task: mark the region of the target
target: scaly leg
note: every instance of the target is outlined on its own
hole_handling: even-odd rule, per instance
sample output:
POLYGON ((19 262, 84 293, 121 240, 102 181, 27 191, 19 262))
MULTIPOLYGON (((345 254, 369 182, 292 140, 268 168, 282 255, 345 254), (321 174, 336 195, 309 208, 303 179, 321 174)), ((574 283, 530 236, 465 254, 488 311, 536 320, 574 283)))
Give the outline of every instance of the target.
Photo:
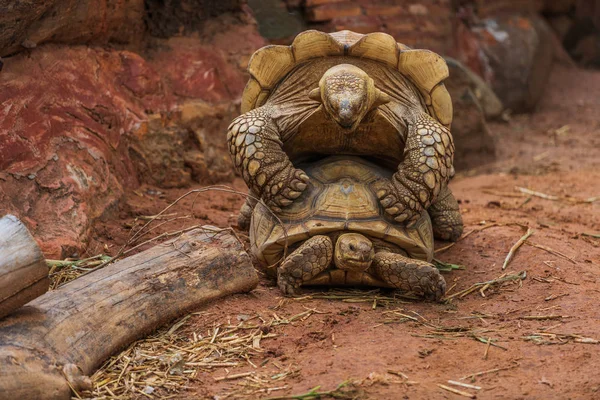
POLYGON ((252 197, 246 197, 245 203, 241 207, 239 212, 237 224, 239 228, 245 231, 249 230, 251 220, 255 205, 257 202, 256 198, 259 197, 250 190, 248 195, 252 197))
POLYGON ((321 235, 311 237, 307 240, 298 248, 288 256, 278 269, 278 286, 284 294, 291 295, 295 293, 302 283, 309 280, 324 270, 331 264, 333 253, 333 246, 331 238, 321 235))
POLYGON ((275 211, 292 203, 305 189, 309 181, 308 177, 302 170, 294 168, 286 153, 282 149, 282 144, 276 124, 272 119, 270 106, 264 106, 248 112, 236 118, 228 128, 227 138, 231 155, 236 169, 241 173, 243 178, 250 189, 265 201, 266 205, 275 211))
POLYGON ((434 235, 437 239, 455 241, 460 237, 463 231, 463 223, 458 204, 454 196, 448 187, 446 185, 440 192, 439 196, 431 205, 428 210, 430 216, 432 221, 434 235))
POLYGON ((398 222, 405 222, 410 225, 418 220, 422 214, 438 196, 442 187, 447 185, 448 180, 454 175, 453 159, 454 147, 450 131, 430 116, 423 113, 415 117, 413 121, 407 121, 408 131, 404 155, 404 159, 400 164, 397 171, 390 181, 381 181, 377 190, 377 195, 386 211, 398 222))
POLYGON ((387 252, 378 252, 375 255, 372 267, 379 278, 393 287, 403 290, 412 292, 423 297, 437 301, 441 299, 445 293, 446 287, 446 282, 437 269, 431 264, 427 262, 408 258, 399 254, 387 252))

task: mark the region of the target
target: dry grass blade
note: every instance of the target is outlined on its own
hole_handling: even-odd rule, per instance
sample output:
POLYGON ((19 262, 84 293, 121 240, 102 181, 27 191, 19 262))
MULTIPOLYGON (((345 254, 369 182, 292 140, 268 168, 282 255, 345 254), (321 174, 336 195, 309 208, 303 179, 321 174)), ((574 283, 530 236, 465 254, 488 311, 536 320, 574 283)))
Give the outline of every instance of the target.
POLYGON ((526 341, 530 341, 538 345, 548 345, 565 344, 571 341, 576 343, 591 344, 600 344, 600 341, 596 339, 582 336, 577 334, 547 332, 536 332, 529 335, 521 338, 526 341))
POLYGON ((463 387, 475 390, 481 390, 482 388, 482 387, 474 385, 472 385, 456 381, 450 380, 448 380, 447 383, 454 385, 463 387))
POLYGON ((306 393, 293 395, 270 397, 264 400, 293 400, 297 399, 302 400, 304 399, 309 400, 315 400, 329 397, 337 399, 356 399, 356 387, 350 379, 341 383, 333 390, 319 392, 320 386, 315 387, 306 393))
POLYGON ((74 259, 56 260, 47 259, 46 262, 49 267, 49 276, 51 281, 50 285, 50 289, 55 289, 59 286, 68 282, 76 278, 84 273, 93 269, 97 266, 112 258, 109 256, 101 254, 91 257, 78 260, 74 259))
POLYGON ((238 379, 249 376, 253 375, 256 373, 254 371, 250 371, 250 372, 241 373, 237 374, 233 374, 214 378, 215 381, 231 380, 238 379))
POLYGON ((433 263, 438 270, 442 272, 451 272, 455 270, 465 270, 466 268, 465 266, 457 264, 448 263, 435 258, 434 257, 433 262, 433 263))
POLYGON ((461 377, 460 380, 463 380, 470 379, 474 380, 475 377, 485 375, 492 373, 508 370, 516 368, 520 366, 519 364, 515 364, 510 366, 497 368, 492 369, 474 373, 461 377))
POLYGON ((456 297, 462 298, 480 288, 489 288, 495 285, 501 284, 506 282, 515 281, 521 281, 525 279, 527 275, 526 271, 522 271, 517 274, 503 274, 499 277, 493 280, 482 282, 476 283, 472 285, 468 288, 459 292, 453 294, 445 298, 446 301, 456 297))
POLYGON ((463 391, 441 384, 438 384, 439 387, 445 390, 453 393, 459 395, 469 398, 474 399, 476 398, 476 395, 463 391))
POLYGON ((504 270, 508 265, 512 259, 513 259, 516 252, 526 241, 530 236, 534 234, 535 231, 530 228, 528 228, 527 233, 520 238, 511 248, 505 259, 505 260, 502 266, 502 270, 504 270))

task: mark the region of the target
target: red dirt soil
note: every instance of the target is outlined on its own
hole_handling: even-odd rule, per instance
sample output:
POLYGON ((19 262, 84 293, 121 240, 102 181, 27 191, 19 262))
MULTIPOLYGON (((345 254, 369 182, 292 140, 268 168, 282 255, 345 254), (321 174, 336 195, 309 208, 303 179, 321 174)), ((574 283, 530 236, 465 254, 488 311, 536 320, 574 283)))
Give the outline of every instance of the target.
MULTIPOLYGON (((449 249, 436 254, 439 259, 466 267, 445 275, 451 295, 468 288, 473 284, 492 280, 507 272, 527 271, 525 280, 487 288, 484 297, 477 291, 443 305, 409 300, 374 307, 372 302, 349 302, 327 299, 284 300, 274 283, 263 277, 257 289, 249 294, 230 297, 203 309, 210 316, 193 316, 187 329, 205 333, 218 325, 237 324, 239 315, 258 316, 270 322, 275 314, 284 319, 313 308, 319 312, 305 319, 266 329, 277 336, 261 340, 261 351, 249 359, 256 367, 243 360, 238 367, 201 371, 191 383, 191 391, 178 394, 175 398, 221 398, 239 384, 241 380, 215 381, 215 377, 251 371, 270 376, 289 368, 299 372, 266 386, 287 388, 270 393, 270 397, 303 393, 318 385, 329 391, 348 378, 357 380, 356 398, 457 399, 463 398, 437 386, 470 374, 499 368, 504 369, 461 381, 482 387, 481 391, 453 386, 483 399, 600 399, 600 313, 596 302, 600 295, 600 237, 600 201, 592 198, 600 194, 600 72, 555 68, 547 91, 535 114, 514 116, 509 122, 491 126, 500 144, 499 163, 458 174, 450 185, 460 203, 465 225, 465 237, 449 249), (527 242, 545 247, 522 246, 504 272, 501 267, 511 247, 526 232, 526 226, 536 231, 527 242), (516 186, 559 197, 554 200, 519 193, 516 186), (460 329, 476 333, 483 343, 468 333, 460 334, 460 329), (405 374, 407 378, 389 373, 390 369, 405 374), (436 327, 445 327, 448 331, 435 333, 436 327), (548 331, 562 336, 538 335, 548 331), (525 339, 531 336, 547 344, 525 339)), ((133 217, 154 215, 186 191, 143 188, 127 193, 127 202, 116 221, 101 221, 95 225, 96 236, 87 252, 92 255, 106 250, 113 255, 128 238, 133 217)), ((192 216, 160 226, 151 235, 203 222, 223 227, 233 224, 243 197, 234 194, 209 192, 198 195, 192 210, 193 196, 168 212, 192 216)), ((233 183, 238 190, 245 190, 242 180, 233 183)), ((269 397, 259 393, 245 398, 269 397)), ((449 244, 438 242, 436 250, 449 244)), ((304 294, 322 293, 309 289, 304 294)))

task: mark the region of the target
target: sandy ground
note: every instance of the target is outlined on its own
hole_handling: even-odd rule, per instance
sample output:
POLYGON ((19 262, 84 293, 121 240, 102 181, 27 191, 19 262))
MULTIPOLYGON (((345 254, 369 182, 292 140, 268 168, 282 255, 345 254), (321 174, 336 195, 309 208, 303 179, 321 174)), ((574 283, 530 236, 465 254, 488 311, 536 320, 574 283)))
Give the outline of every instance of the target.
MULTIPOLYGON (((142 398, 172 395, 176 398, 261 398, 305 393, 320 384, 320 391, 329 391, 348 379, 353 382, 335 394, 340 398, 375 399, 398 399, 464 398, 439 387, 443 384, 485 399, 600 399, 600 314, 596 299, 600 298, 600 201, 592 199, 600 194, 600 72, 555 68, 548 91, 535 114, 515 116, 507 123, 491 124, 499 144, 499 162, 459 174, 450 185, 460 202, 466 231, 460 242, 436 254, 439 259, 466 267, 446 274, 451 301, 439 304, 406 300, 389 291, 377 293, 305 290, 303 299, 284 299, 271 281, 263 277, 257 289, 246 295, 237 295, 208 306, 185 322, 180 334, 188 337, 209 335, 217 327, 238 326, 259 332, 263 339, 246 349, 247 359, 241 357, 235 365, 198 370, 188 384, 189 389, 174 394, 162 389, 142 398), (511 247, 524 235, 529 226, 534 232, 504 271, 501 267, 511 247), (493 280, 507 273, 511 279, 462 296, 455 295, 475 284, 493 280), (448 379, 476 385, 480 390, 447 384, 448 379), (214 378, 249 373, 237 379, 218 380, 214 378), (517 186, 543 194, 519 193, 517 186)), ((98 222, 95 239, 87 252, 92 255, 105 251, 112 253, 127 239, 134 216, 154 215, 186 190, 161 190, 146 186, 130 193, 117 221, 98 222)), ((192 199, 184 200, 176 211, 185 218, 162 226, 154 232, 203 222, 223 227, 234 223, 241 196, 211 192, 199 195, 192 210, 192 199)), ((242 191, 245 185, 238 179, 233 185, 242 191)), ((436 248, 445 248, 449 243, 438 242, 436 248)))

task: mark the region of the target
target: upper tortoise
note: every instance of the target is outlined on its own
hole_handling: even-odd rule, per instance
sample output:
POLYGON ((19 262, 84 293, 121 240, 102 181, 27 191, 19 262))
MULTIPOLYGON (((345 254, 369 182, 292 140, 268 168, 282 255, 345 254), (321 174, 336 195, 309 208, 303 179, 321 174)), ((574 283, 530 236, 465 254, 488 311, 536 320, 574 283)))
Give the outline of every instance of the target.
MULTIPOLYGON (((455 198, 446 186, 454 173, 453 160, 454 146, 449 128, 452 120, 452 102, 442 82, 448 75, 448 68, 442 57, 428 50, 412 50, 385 33, 358 34, 346 30, 330 34, 311 30, 299 34, 290 46, 267 46, 254 53, 247 68, 251 76, 243 94, 241 107, 243 114, 234 120, 228 128, 227 140, 236 168, 240 171, 253 196, 260 198, 275 212, 289 205, 302 194, 309 182, 309 176, 293 165, 332 155, 357 155, 374 160, 380 165, 396 170, 391 179, 380 182, 377 188, 377 196, 386 212, 397 222, 412 224, 428 209, 435 234, 440 239, 457 239, 462 232, 462 223, 455 198)), ((255 200, 248 200, 241 210, 240 226, 248 227, 255 200)))

